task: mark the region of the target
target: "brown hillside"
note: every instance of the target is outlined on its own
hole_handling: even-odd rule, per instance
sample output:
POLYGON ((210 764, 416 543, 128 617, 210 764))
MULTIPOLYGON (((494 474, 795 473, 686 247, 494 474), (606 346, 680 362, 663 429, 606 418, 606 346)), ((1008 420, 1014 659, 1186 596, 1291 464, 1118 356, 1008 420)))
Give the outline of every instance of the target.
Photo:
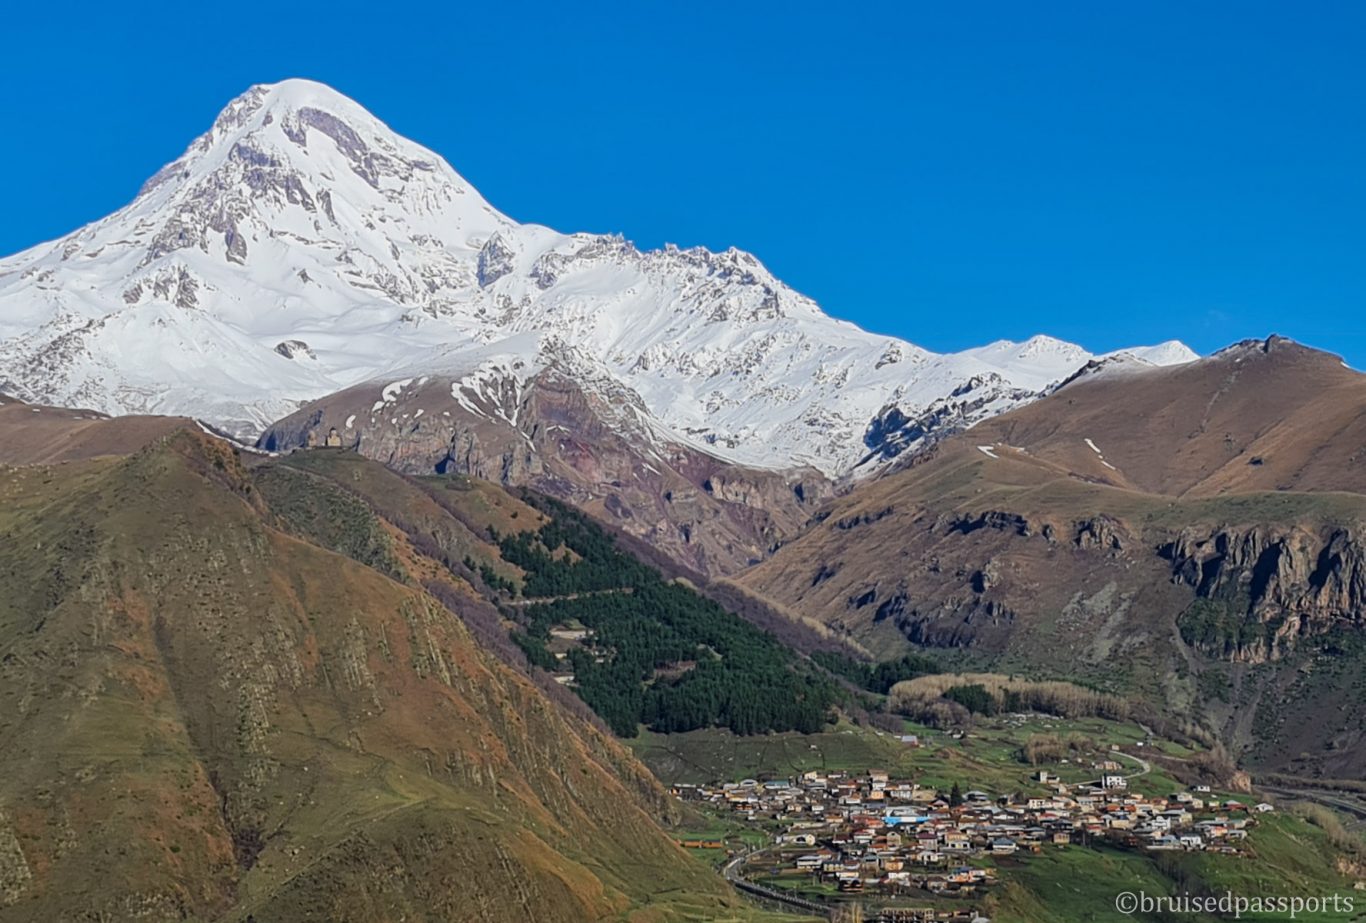
POLYGON ((27 404, 0 394, 0 465, 52 464, 107 455, 127 455, 175 429, 194 424, 186 418, 149 416, 122 417, 115 420, 94 411, 27 404))
MULTIPOLYGON (((653 819, 672 810, 654 780, 616 741, 556 703, 477 643, 460 618, 427 594, 403 565, 419 558, 383 520, 353 516, 343 534, 291 507, 282 481, 267 489, 224 442, 183 429, 126 458, 0 470, 0 895, 0 922, 73 919, 412 921, 515 919, 734 919, 748 915, 717 875, 681 852, 653 819), (318 544, 374 556, 374 567, 318 544)), ((471 539, 452 524, 451 541, 471 539)))
POLYGON ((1366 376, 1346 368, 1339 358, 1278 337, 1236 345, 1209 359, 1167 368, 1083 375, 1046 400, 983 423, 963 438, 972 444, 1011 447, 1043 465, 1103 483, 1171 496, 1281 490, 1366 492, 1366 376))
POLYGON ((1086 373, 1045 399, 945 441, 911 466, 858 487, 834 503, 820 523, 738 578, 745 587, 803 618, 814 619, 883 656, 914 645, 942 648, 971 663, 1077 678, 1217 727, 1255 762, 1344 777, 1366 769, 1366 702, 1345 676, 1366 662, 1366 379, 1329 355, 1274 338, 1240 345, 1184 367, 1140 371, 1113 366, 1086 373))

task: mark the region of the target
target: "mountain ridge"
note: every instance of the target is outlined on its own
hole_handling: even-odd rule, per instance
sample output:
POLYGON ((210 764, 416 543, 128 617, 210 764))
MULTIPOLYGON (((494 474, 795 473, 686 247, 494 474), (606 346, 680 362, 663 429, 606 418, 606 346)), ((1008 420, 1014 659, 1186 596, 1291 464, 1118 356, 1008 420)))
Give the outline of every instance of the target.
POLYGON ((1340 679, 1359 667, 1366 596, 1366 378, 1335 356, 1274 336, 1243 342, 1180 367, 1138 370, 1102 363, 1041 399, 944 440, 902 469, 862 483, 824 507, 821 521, 736 578, 747 589, 804 619, 814 619, 881 657, 923 647, 944 649, 994 668, 1059 674, 1156 704, 1175 716, 1206 722, 1255 768, 1352 779, 1366 766, 1366 734, 1359 685, 1340 679))
MULTIPOLYGON (((420 374, 496 375, 514 389, 550 361, 571 361, 634 392, 660 431, 728 461, 764 467, 811 465, 832 478, 917 447, 938 427, 961 427, 1031 399, 1094 357, 1080 348, 1045 336, 940 356, 893 337, 876 336, 823 313, 813 301, 782 284, 751 253, 673 247, 642 252, 619 236, 562 233, 501 215, 439 156, 398 136, 359 105, 319 83, 291 80, 252 88, 225 107, 210 130, 148 181, 130 205, 71 234, 0 261, 0 385, 30 399, 120 413, 180 413, 250 436, 309 401, 370 381, 379 387, 420 374), (886 422, 893 412, 925 433, 886 422), (886 444, 868 444, 884 431, 898 434, 886 444)), ((1173 343, 1128 352, 1145 362, 1187 361, 1194 354, 1173 343)))

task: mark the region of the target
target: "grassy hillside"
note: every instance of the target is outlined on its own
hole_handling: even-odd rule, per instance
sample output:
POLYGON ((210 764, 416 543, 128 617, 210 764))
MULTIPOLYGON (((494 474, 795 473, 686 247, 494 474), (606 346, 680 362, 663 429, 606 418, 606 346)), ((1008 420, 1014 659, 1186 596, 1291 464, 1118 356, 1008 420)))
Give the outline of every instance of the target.
POLYGON ((486 601, 462 572, 438 564, 433 554, 489 554, 488 545, 422 489, 392 492, 388 518, 363 498, 393 476, 366 461, 334 459, 350 483, 277 462, 249 471, 224 443, 182 430, 133 455, 59 466, 0 469, 0 817, 0 922, 58 919, 229 920, 739 919, 752 914, 710 869, 677 848, 657 823, 675 811, 648 773, 609 736, 560 705, 475 639, 461 609, 477 624, 486 601))

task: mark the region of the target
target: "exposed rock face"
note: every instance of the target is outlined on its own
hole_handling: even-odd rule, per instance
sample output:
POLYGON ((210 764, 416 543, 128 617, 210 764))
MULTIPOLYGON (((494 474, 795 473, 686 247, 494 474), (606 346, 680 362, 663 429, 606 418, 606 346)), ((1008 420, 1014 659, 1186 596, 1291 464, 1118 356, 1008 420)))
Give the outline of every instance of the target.
POLYGON ((306 342, 299 340, 285 340, 275 346, 275 353, 290 359, 305 357, 312 359, 316 357, 306 342))
POLYGON ((1318 634, 1345 623, 1359 627, 1366 609, 1366 548, 1352 530, 1339 527, 1311 528, 1261 525, 1242 529, 1187 529, 1160 550, 1172 563, 1173 579, 1193 588, 1200 602, 1186 617, 1187 638, 1214 656, 1255 663, 1284 656, 1303 635, 1318 634))
POLYGON ((966 535, 981 529, 991 529, 997 531, 1010 532, 1026 538, 1034 534, 1035 530, 1026 518, 1017 514, 1001 511, 989 511, 976 515, 959 515, 950 519, 948 523, 949 531, 966 535))
POLYGON ((579 371, 556 362, 522 382, 514 376, 491 373, 457 379, 429 378, 356 388, 319 401, 269 428, 259 445, 277 452, 331 442, 334 429, 339 443, 407 474, 459 473, 510 486, 528 486, 574 504, 656 548, 690 570, 710 575, 728 574, 761 559, 778 544, 796 534, 834 486, 815 470, 777 471, 735 465, 673 440, 655 429, 632 391, 595 380, 586 388, 579 371))
POLYGON ((870 421, 862 440, 869 453, 859 462, 859 467, 875 467, 881 462, 897 458, 896 467, 903 466, 939 441, 963 430, 990 415, 994 407, 1022 405, 1040 396, 1026 389, 1015 387, 1000 374, 988 373, 973 376, 946 396, 909 415, 896 405, 887 405, 870 421))
POLYGON ((1128 531, 1124 524, 1112 517, 1101 515, 1078 523, 1075 540, 1078 548, 1089 549, 1097 549, 1118 552, 1123 551, 1129 538, 1128 531))

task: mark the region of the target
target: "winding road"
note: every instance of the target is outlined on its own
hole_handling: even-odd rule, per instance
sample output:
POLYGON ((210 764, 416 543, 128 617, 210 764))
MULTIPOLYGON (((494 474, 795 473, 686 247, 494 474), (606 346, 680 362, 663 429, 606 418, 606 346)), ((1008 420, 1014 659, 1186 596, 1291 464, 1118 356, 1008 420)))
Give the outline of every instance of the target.
POLYGON ((1140 771, 1126 776, 1126 780, 1140 777, 1149 773, 1153 770, 1150 762, 1140 757, 1118 750, 1110 751, 1110 755, 1119 758, 1127 760, 1131 760, 1139 766, 1140 771))
POLYGON ((739 870, 740 866, 750 859, 763 854, 765 850, 739 853, 722 867, 722 874, 734 887, 743 892, 759 898, 777 903, 784 907, 807 914, 814 914, 823 918, 829 913, 830 907, 818 903, 800 898, 750 882, 741 875, 739 870))

